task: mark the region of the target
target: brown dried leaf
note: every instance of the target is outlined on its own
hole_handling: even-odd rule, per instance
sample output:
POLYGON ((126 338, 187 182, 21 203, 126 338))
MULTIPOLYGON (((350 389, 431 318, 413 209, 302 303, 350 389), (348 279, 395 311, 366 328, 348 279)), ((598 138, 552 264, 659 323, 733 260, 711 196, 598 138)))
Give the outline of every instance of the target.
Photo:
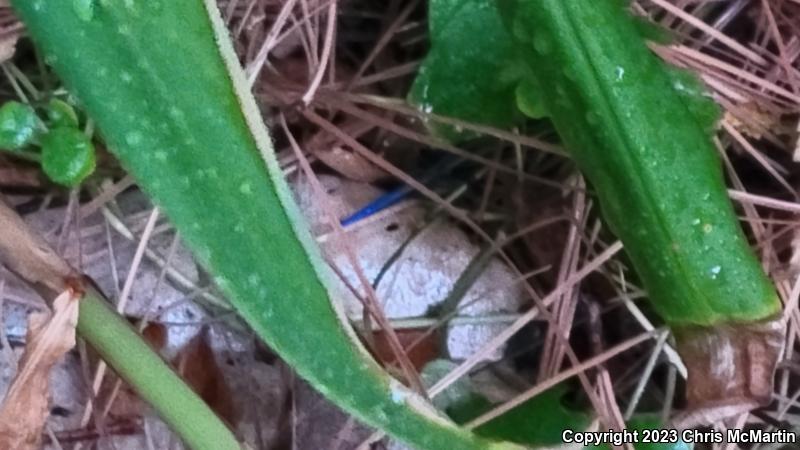
POLYGON ((32 314, 29 319, 26 350, 20 362, 20 367, 9 389, 0 412, 0 448, 17 450, 36 449, 40 448, 43 425, 48 416, 49 406, 49 385, 50 371, 60 358, 75 345, 75 329, 78 319, 78 299, 73 291, 67 290, 57 297, 53 304, 53 314, 32 314))
POLYGON ((234 406, 230 389, 225 381, 223 373, 217 363, 209 341, 211 337, 208 328, 203 328, 180 352, 175 358, 174 363, 179 373, 186 381, 215 412, 228 423, 232 425, 236 425, 239 415, 234 406))
MULTIPOLYGON (((315 156, 326 165, 346 178, 363 182, 373 182, 386 177, 387 173, 373 164, 347 146, 343 145, 336 137, 325 131, 321 130, 312 136, 304 146, 315 156)), ((358 137, 372 130, 374 126, 355 120, 346 120, 338 125, 341 129, 346 131, 349 136, 358 137)))
POLYGON ((0 251, 0 260, 10 270, 33 285, 47 288, 51 292, 57 293, 66 291, 65 283, 69 280, 78 278, 69 265, 45 242, 41 236, 33 232, 16 212, 4 203, 0 197, 0 251))
POLYGON ((771 400, 775 368, 783 349, 784 321, 780 318, 755 324, 735 324, 712 327, 676 330, 678 349, 688 369, 687 388, 687 399, 689 410, 685 416, 676 420, 676 425, 687 426, 712 423, 768 404, 771 400))
MULTIPOLYGON (((397 337, 415 368, 419 371, 429 362, 435 359, 442 357, 442 348, 441 350, 442 339, 440 329, 437 329, 432 332, 426 327, 421 328, 403 329, 395 330, 397 337)), ((385 366, 397 366, 395 355, 389 344, 387 334, 384 330, 373 331, 373 345, 372 350, 377 360, 385 366)))

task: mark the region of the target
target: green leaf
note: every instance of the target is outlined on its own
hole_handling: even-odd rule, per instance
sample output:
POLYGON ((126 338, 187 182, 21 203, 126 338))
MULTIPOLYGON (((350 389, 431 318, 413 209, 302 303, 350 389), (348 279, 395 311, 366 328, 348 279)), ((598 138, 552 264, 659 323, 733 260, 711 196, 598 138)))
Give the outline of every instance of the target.
MULTIPOLYGON (((571 409, 564 405, 562 400, 567 390, 567 384, 561 384, 553 387, 498 417, 476 428, 475 432, 488 438, 508 441, 531 446, 554 446, 563 444, 562 437, 563 430, 568 429, 582 431, 590 424, 591 418, 587 413, 571 409)), ((464 423, 490 410, 492 406, 485 398, 474 394, 470 399, 448 409, 448 412, 457 423, 464 423)))
POLYGON ((604 0, 588 4, 579 0, 503 0, 500 4, 509 20, 519 49, 541 89, 536 92, 565 146, 595 189, 608 227, 620 238, 658 313, 673 327, 712 326, 724 323, 745 323, 771 319, 781 312, 777 292, 750 248, 727 194, 720 162, 709 132, 718 118, 717 108, 705 97, 698 81, 690 74, 669 68, 648 49, 629 13, 615 2, 604 0))
MULTIPOLYGON (((447 116, 481 124, 507 128, 514 124, 519 117, 514 101, 516 83, 521 77, 524 66, 515 63, 512 41, 504 27, 493 0, 430 0, 429 5, 429 21, 431 48, 420 69, 407 99, 424 112, 447 116)), ((434 125, 433 130, 442 136, 454 141, 464 140, 473 136, 447 126, 434 125)))
POLYGON ((71 0, 73 5, 74 10, 76 15, 83 20, 87 21, 92 19, 94 14, 95 4, 95 0, 71 0))
POLYGON ((39 119, 34 110, 31 106, 15 101, 8 101, 0 107, 0 148, 13 151, 18 150, 32 142, 40 125, 39 119))
MULTIPOLYGON (((475 432, 490 439, 500 439, 534 447, 556 447, 564 444, 562 434, 565 429, 580 432, 587 430, 593 418, 588 412, 572 409, 565 404, 563 399, 568 390, 568 384, 563 383, 553 387, 500 416, 476 428, 475 432)), ((462 402, 451 405, 447 410, 449 415, 458 423, 465 423, 492 409, 493 405, 483 396, 473 393, 468 397, 462 395, 462 402)), ((642 414, 633 417, 625 424, 628 430, 656 430, 664 426, 655 414, 642 414)), ((691 446, 682 440, 672 443, 646 443, 640 442, 635 445, 636 450, 691 450, 691 446)), ((610 450, 611 446, 604 444, 583 447, 586 449, 601 449, 610 450)), ((644 440, 640 432, 640 441, 644 440)))
POLYGON ((42 139, 42 167, 46 175, 54 182, 71 187, 79 184, 95 170, 95 149, 89 138, 82 132, 75 128, 60 127, 49 131, 42 139))
POLYGON ((79 120, 74 108, 68 103, 57 98, 52 98, 48 104, 47 109, 49 124, 52 128, 65 127, 77 128, 79 125, 79 120))
POLYGON ((520 81, 515 91, 515 97, 516 103, 520 110, 528 117, 537 119, 547 117, 547 110, 538 92, 539 87, 534 78, 528 77, 520 81))
POLYGON ((705 85, 703 85, 696 75, 685 70, 674 68, 667 68, 667 75, 671 78, 673 89, 689 111, 694 115, 698 124, 709 134, 715 131, 721 116, 721 110, 718 104, 714 102, 705 85))
MULTIPOLYGON (((423 400, 392 378, 361 348, 336 300, 332 301, 327 278, 329 273, 285 183, 266 128, 235 55, 215 1, 190 0, 105 0, 94 3, 91 16, 75 9, 74 3, 62 0, 14 0, 15 7, 47 59, 94 120, 110 149, 168 216, 238 312, 264 341, 325 396, 357 417, 421 449, 492 450, 517 448, 511 444, 490 442, 456 426, 423 400)), ((162 407, 159 412, 174 429, 190 431, 181 412, 162 407)), ((208 448, 201 440, 185 433, 181 435, 191 447, 208 448)))

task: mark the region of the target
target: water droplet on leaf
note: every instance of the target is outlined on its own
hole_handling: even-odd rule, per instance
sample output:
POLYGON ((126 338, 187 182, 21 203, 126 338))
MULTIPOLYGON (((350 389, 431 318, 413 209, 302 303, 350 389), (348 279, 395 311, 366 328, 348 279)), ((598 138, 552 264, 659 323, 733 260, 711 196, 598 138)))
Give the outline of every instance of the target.
POLYGON ((249 182, 245 182, 240 185, 239 189, 242 194, 248 195, 252 195, 253 191, 252 190, 252 186, 249 182))
POLYGON ((624 68, 620 66, 616 66, 615 71, 616 81, 618 82, 623 80, 625 72, 624 68))
POLYGON ((131 146, 136 146, 142 143, 143 137, 142 133, 136 131, 133 131, 126 133, 125 138, 127 144, 131 146))
POLYGON ((94 6, 95 8, 94 0, 73 0, 73 9, 76 14, 80 19, 84 21, 89 21, 93 19, 94 13, 94 6))
POLYGON ((541 54, 544 55, 551 53, 553 45, 550 37, 542 33, 537 33, 534 37, 533 42, 533 46, 536 51, 541 54))

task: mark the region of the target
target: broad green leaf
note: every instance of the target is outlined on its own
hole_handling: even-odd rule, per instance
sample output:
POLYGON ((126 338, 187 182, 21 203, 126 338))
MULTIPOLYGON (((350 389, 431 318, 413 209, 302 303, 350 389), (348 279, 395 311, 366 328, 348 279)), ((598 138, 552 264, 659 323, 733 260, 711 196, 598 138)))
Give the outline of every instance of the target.
MULTIPOLYGON (((515 62, 514 49, 494 4, 494 0, 430 0, 429 5, 430 51, 424 60, 408 96, 409 101, 424 112, 461 119, 467 121, 506 128, 511 126, 519 116, 514 101, 514 90, 525 66, 515 62)), ((470 133, 464 133, 450 127, 434 125, 433 129, 444 137, 456 141, 471 137, 470 133)))
POLYGON ((39 119, 34 110, 31 106, 15 101, 8 101, 0 107, 0 149, 15 151, 29 144, 35 137, 40 125, 39 119))
POLYGON ((89 138, 82 132, 76 128, 62 127, 53 129, 47 132, 42 139, 42 169, 49 178, 55 182, 70 187, 78 185, 95 170, 95 149, 89 138))
MULTIPOLYGON (((565 429, 580 432, 587 430, 593 418, 588 412, 571 408, 564 403, 564 397, 568 389, 568 384, 559 384, 498 417, 482 425, 475 430, 480 435, 494 439, 500 439, 534 447, 556 447, 564 444, 562 433, 565 429)), ((462 401, 448 408, 448 413, 457 423, 464 423, 490 410, 494 406, 482 396, 473 393, 468 397, 462 397, 462 401)), ((663 426, 655 415, 649 414, 634 416, 626 425, 627 430, 658 430, 663 426)), ((638 442, 635 446, 636 450, 690 450, 692 446, 680 440, 667 444, 658 444, 638 442)), ((594 449, 611 450, 611 446, 603 444, 583 447, 587 450, 594 449)))
POLYGON ((703 92, 691 74, 680 75, 657 58, 644 43, 629 13, 616 3, 604 0, 588 4, 579 0, 503 0, 499 3, 510 21, 514 39, 540 88, 536 100, 543 99, 549 117, 574 160, 595 188, 607 225, 623 242, 656 310, 672 327, 709 326, 725 323, 744 323, 770 319, 780 312, 780 302, 773 286, 750 249, 727 195, 720 162, 709 131, 716 119, 717 107, 697 92, 703 92))
MULTIPOLYGON (((215 2, 194 0, 102 0, 94 3, 89 15, 84 3, 59 0, 15 0, 14 5, 48 61, 87 110, 111 150, 165 212, 237 310, 258 335, 325 396, 360 419, 422 449, 511 449, 517 446, 489 441, 459 428, 383 371, 358 343, 351 328, 344 324, 336 293, 328 290, 327 271, 286 185, 265 126, 237 60, 215 2)), ((173 428, 182 426, 181 411, 158 411, 173 428)))
MULTIPOLYGON (((526 445, 541 446, 554 446, 563 444, 562 433, 565 429, 584 431, 591 421, 590 415, 584 412, 570 409, 562 401, 568 385, 560 384, 525 402, 504 414, 476 428, 476 433, 492 439, 500 439, 526 445)), ((474 394, 471 398, 448 409, 448 412, 457 423, 464 423, 490 410, 492 406, 484 397, 474 394)))
POLYGON ((79 126, 79 122, 77 114, 72 106, 68 103, 62 100, 53 97, 47 105, 47 113, 50 126, 54 128, 61 127, 69 127, 76 128, 79 126))

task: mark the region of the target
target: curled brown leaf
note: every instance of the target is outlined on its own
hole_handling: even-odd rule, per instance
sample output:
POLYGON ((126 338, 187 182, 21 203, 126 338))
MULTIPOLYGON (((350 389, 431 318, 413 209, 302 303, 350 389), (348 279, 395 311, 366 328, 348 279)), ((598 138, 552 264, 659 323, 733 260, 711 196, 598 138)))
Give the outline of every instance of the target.
POLYGON ((0 449, 19 450, 34 450, 41 447, 42 429, 49 412, 49 380, 51 370, 61 357, 75 345, 75 329, 78 319, 79 294, 67 289, 56 298, 53 304, 53 313, 34 313, 29 318, 26 350, 20 362, 19 369, 9 389, 0 409, 0 449))

